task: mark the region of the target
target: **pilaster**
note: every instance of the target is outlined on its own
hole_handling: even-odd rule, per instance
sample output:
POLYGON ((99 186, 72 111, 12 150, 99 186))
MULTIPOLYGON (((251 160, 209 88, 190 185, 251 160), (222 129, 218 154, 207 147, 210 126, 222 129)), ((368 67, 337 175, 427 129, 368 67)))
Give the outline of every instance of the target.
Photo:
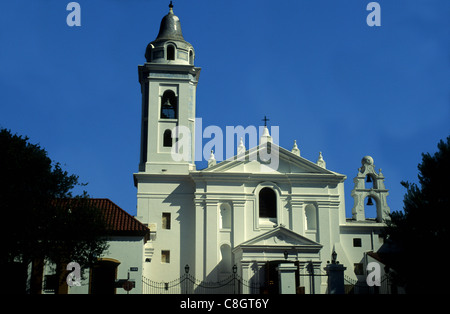
POLYGON ((245 208, 246 200, 233 200, 233 215, 232 222, 233 220, 232 233, 232 247, 235 247, 241 243, 245 241, 246 218, 245 213, 245 208))
POLYGON ((205 243, 204 246, 205 268, 205 278, 208 278, 208 281, 212 280, 213 281, 217 280, 217 274, 211 272, 215 269, 219 261, 218 226, 218 200, 205 200, 205 228, 204 226, 205 232, 204 239, 205 243))
POLYGON ((291 206, 290 228, 290 229, 295 232, 299 234, 303 235, 305 230, 304 221, 305 221, 304 216, 304 202, 300 200, 293 199, 292 198, 290 202, 291 206))
POLYGON ((203 264, 204 256, 204 234, 205 218, 204 220, 205 212, 205 203, 203 199, 195 199, 195 229, 194 227, 195 238, 194 242, 195 258, 194 256, 195 265, 190 265, 194 272, 193 273, 196 278, 204 278, 204 262, 203 264))

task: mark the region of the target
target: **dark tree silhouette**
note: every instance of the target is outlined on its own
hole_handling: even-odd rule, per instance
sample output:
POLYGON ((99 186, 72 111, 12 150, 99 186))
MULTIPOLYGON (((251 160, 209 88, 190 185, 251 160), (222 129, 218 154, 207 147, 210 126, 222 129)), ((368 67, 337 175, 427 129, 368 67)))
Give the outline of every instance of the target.
MULTIPOLYGON (((100 210, 90 207, 86 201, 88 197, 86 191, 81 195, 73 196, 72 191, 75 186, 82 185, 78 181, 78 177, 63 170, 59 163, 54 163, 48 156, 47 152, 38 145, 29 143, 28 138, 12 134, 10 130, 0 129, 0 209, 2 225, 0 229, 2 242, 2 247, 0 251, 0 265, 5 272, 8 284, 2 287, 9 292, 24 292, 27 265, 33 264, 33 275, 37 266, 42 271, 42 264, 44 260, 56 265, 57 275, 62 278, 65 272, 65 265, 73 260, 83 267, 89 267, 107 247, 106 236, 106 227, 100 210), (66 202, 56 201, 62 199, 71 200, 66 202)), ((39 293, 41 284, 37 278, 31 280, 31 292, 39 293)))
POLYGON ((391 214, 386 231, 387 244, 394 248, 396 253, 392 255, 389 264, 398 274, 396 279, 405 285, 407 293, 443 293, 447 287, 443 266, 447 260, 449 239, 450 205, 449 201, 450 183, 450 135, 445 142, 441 140, 438 144, 438 151, 433 155, 422 153, 422 161, 418 166, 418 183, 400 182, 407 190, 404 199, 404 211, 396 211, 391 214))

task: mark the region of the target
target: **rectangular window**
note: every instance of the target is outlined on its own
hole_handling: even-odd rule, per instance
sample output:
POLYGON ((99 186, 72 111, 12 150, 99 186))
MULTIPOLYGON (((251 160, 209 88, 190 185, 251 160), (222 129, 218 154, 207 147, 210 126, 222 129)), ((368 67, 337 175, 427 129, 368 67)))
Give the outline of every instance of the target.
POLYGON ((167 230, 171 229, 171 213, 162 213, 162 229, 166 229, 167 230))
POLYGON ((362 247, 362 239, 360 238, 353 238, 353 247, 362 247))
POLYGON ((168 250, 162 250, 161 253, 161 262, 164 263, 170 263, 170 251, 168 250))

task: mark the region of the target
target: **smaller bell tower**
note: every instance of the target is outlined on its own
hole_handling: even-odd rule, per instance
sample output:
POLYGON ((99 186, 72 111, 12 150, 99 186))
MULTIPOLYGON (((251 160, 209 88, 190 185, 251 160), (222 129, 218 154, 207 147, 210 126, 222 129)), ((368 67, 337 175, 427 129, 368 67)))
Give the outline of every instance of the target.
POLYGON ((384 184, 384 177, 380 168, 378 173, 376 172, 373 158, 370 156, 366 156, 361 161, 362 165, 358 170, 358 175, 353 179, 355 186, 350 195, 354 198, 354 204, 352 211, 353 218, 357 221, 365 221, 366 217, 365 206, 376 206, 376 222, 382 222, 389 217, 390 212, 390 208, 388 207, 386 198, 389 194, 384 184))

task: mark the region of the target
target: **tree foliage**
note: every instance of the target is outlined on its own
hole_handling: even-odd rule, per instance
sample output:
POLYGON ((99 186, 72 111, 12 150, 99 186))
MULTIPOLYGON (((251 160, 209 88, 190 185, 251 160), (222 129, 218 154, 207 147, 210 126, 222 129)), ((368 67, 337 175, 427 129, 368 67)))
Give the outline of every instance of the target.
POLYGON ((418 166, 418 183, 400 182, 407 190, 404 199, 404 205, 403 212, 397 210, 391 214, 386 233, 388 242, 397 249, 396 258, 391 260, 391 266, 396 270, 406 286, 408 292, 439 292, 444 281, 440 272, 434 265, 443 265, 446 256, 449 239, 449 231, 450 205, 449 201, 450 181, 450 135, 445 142, 441 140, 438 144, 438 151, 433 155, 422 153, 422 161, 418 166))
POLYGON ((80 185, 78 176, 64 171, 59 163, 52 162, 46 151, 38 145, 29 143, 29 138, 16 135, 5 129, 0 129, 0 209, 3 225, 0 229, 3 245, 0 251, 0 263, 3 265, 14 262, 26 263, 36 260, 45 260, 60 264, 75 261, 84 266, 89 266, 107 247, 105 236, 106 227, 99 209, 90 207, 87 201, 88 196, 86 192, 81 195, 73 196, 72 191, 76 186, 80 185), (71 199, 70 205, 56 200, 71 199))

